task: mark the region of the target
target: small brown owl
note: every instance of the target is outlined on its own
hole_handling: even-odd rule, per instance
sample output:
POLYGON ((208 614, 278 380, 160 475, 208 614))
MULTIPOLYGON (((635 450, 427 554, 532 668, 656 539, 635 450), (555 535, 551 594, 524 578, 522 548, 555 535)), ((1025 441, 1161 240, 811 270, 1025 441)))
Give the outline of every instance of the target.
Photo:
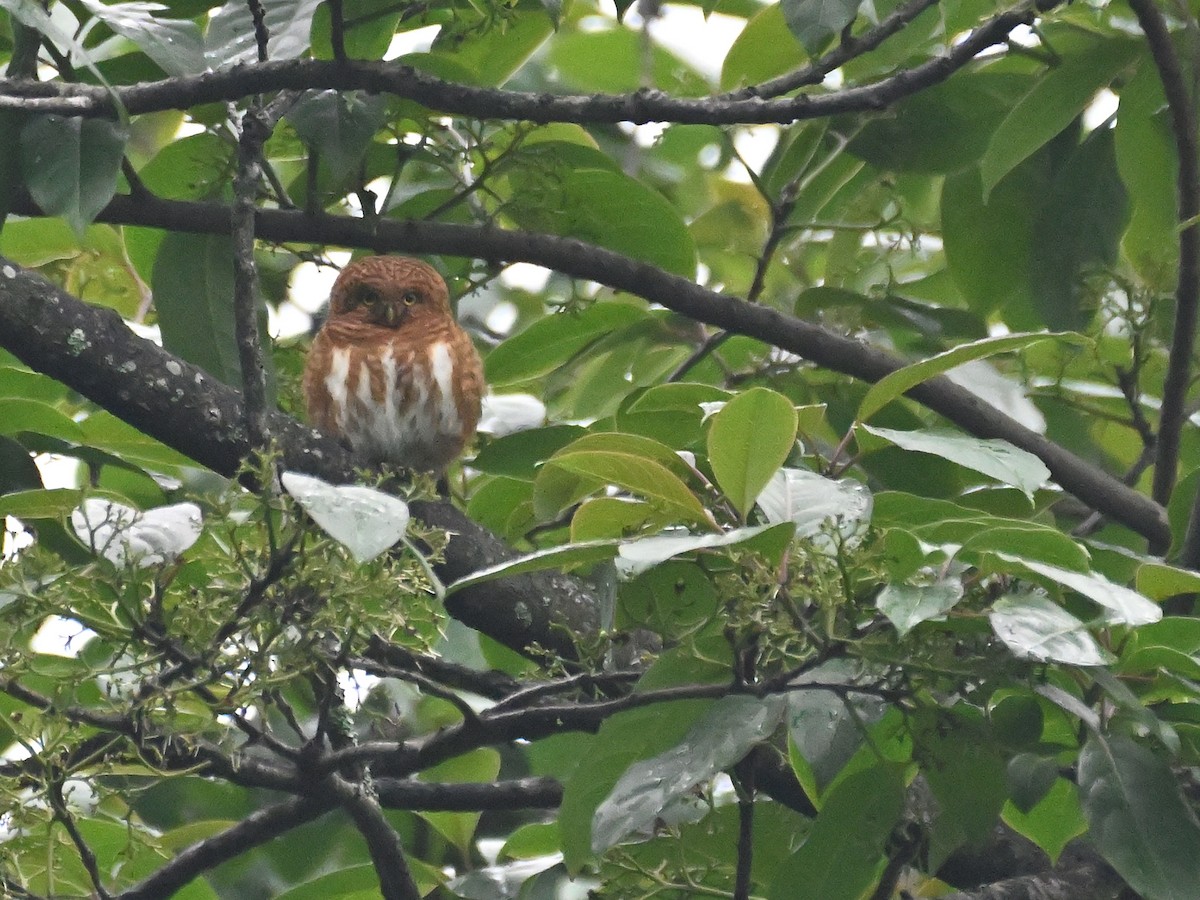
POLYGON ((420 471, 443 472, 473 436, 480 416, 484 383, 480 359, 467 333, 458 325, 450 306, 447 286, 438 272, 424 262, 404 257, 376 256, 358 260, 343 268, 332 289, 327 320, 312 343, 302 380, 309 419, 316 426, 347 441, 358 455, 372 465, 384 463, 420 471))

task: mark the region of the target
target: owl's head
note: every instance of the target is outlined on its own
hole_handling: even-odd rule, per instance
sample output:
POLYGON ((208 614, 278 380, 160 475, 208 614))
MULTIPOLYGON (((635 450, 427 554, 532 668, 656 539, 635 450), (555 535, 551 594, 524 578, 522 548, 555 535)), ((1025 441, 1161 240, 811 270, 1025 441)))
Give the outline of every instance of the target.
POLYGON ((447 287, 440 274, 431 266, 416 259, 392 256, 372 256, 353 261, 342 270, 333 287, 330 298, 330 320, 339 319, 389 329, 417 330, 435 321, 453 317, 447 287))

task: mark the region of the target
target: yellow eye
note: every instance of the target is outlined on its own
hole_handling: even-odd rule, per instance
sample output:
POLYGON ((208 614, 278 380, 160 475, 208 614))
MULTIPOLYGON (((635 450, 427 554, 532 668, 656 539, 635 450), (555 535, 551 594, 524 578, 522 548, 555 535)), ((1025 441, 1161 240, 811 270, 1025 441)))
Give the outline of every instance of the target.
POLYGON ((406 306, 411 306, 418 302, 419 298, 418 294, 412 291, 407 291, 402 296, 402 300, 406 306))
POLYGON ((350 298, 351 305, 369 305, 373 304, 379 299, 379 295, 376 289, 366 285, 359 285, 352 292, 350 298))

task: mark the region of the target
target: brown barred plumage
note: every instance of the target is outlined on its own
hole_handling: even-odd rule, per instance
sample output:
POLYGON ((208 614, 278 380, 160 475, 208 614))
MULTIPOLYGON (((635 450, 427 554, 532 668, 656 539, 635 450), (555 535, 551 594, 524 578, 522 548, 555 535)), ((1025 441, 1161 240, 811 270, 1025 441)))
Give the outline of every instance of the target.
POLYGON ((445 283, 437 271, 421 261, 400 257, 377 256, 360 259, 344 267, 332 289, 328 318, 314 340, 305 367, 303 386, 310 421, 318 427, 342 438, 369 464, 387 463, 411 469, 441 473, 456 458, 473 435, 480 416, 484 385, 481 362, 471 340, 454 319, 445 283))

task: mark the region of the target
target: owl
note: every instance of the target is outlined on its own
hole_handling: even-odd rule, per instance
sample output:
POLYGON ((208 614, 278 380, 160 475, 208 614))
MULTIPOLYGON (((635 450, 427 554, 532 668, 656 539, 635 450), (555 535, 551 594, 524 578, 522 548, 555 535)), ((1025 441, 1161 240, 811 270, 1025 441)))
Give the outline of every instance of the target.
POLYGON ((454 318, 445 281, 434 268, 416 259, 375 255, 354 261, 342 270, 331 291, 328 317, 311 345, 303 377, 303 389, 310 423, 346 441, 362 461, 442 474, 473 436, 479 419, 484 382, 480 359, 470 339, 454 318))

